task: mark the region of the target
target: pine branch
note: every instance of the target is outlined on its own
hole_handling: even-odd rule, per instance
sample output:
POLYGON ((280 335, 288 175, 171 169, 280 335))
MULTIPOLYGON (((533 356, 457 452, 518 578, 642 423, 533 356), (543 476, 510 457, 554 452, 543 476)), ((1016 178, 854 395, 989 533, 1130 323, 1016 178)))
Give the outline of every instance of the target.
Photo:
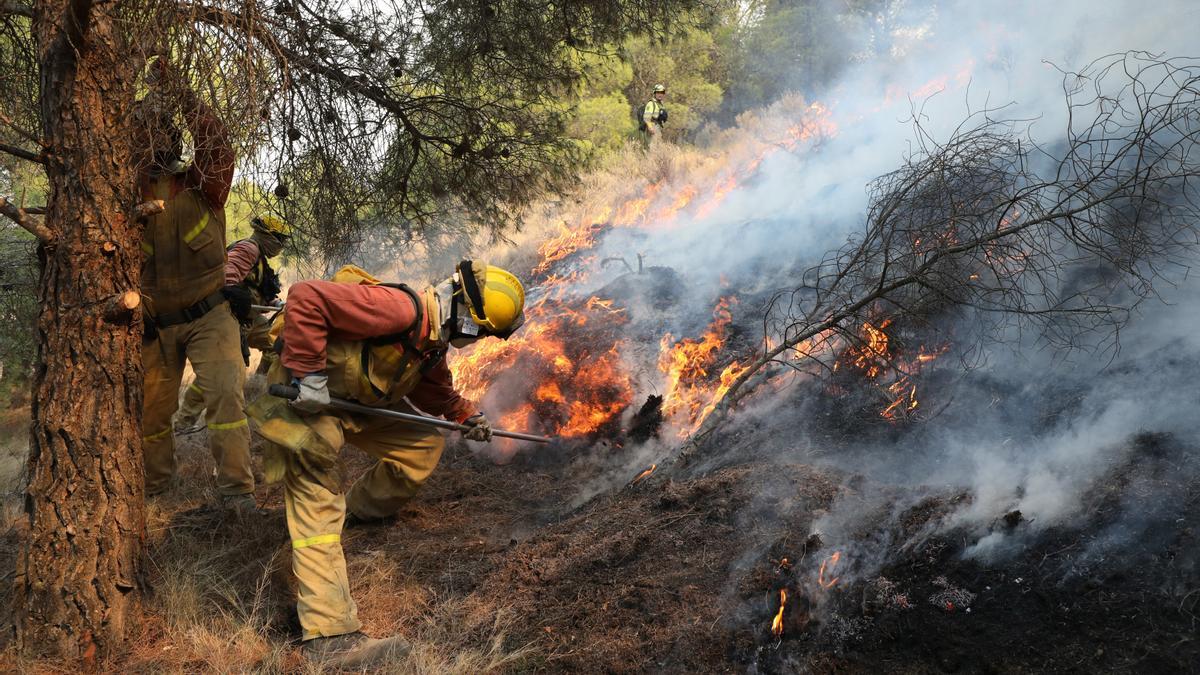
POLYGON ((34 219, 22 208, 9 202, 7 198, 0 196, 0 214, 5 216, 24 229, 31 233, 44 243, 52 242, 55 238, 53 233, 41 222, 34 219))
POLYGON ((45 164, 45 159, 39 154, 11 145, 0 143, 0 151, 5 153, 27 161, 41 164, 45 164))
POLYGON ((32 19, 34 15, 32 6, 22 4, 14 0, 0 0, 0 16, 21 16, 32 19))

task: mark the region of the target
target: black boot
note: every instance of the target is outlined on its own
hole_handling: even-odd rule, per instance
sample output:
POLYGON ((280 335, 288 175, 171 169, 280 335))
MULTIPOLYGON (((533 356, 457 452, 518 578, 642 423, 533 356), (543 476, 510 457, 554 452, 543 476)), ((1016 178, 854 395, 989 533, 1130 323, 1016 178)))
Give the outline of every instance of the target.
POLYGON ((395 522, 397 518, 394 515, 381 518, 368 518, 359 516, 350 511, 348 511, 344 521, 344 529, 352 529, 367 526, 389 525, 395 522))
POLYGON ((373 639, 360 632, 335 636, 314 638, 303 643, 302 652, 307 661, 330 667, 350 669, 372 668, 389 664, 398 664, 409 651, 408 643, 396 636, 384 639, 373 639))

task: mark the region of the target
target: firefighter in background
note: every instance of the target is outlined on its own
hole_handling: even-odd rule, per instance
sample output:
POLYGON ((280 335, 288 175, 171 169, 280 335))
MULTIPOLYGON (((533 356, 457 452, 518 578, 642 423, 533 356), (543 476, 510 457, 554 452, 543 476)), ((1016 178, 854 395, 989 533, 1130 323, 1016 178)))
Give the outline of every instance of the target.
POLYGON ((639 125, 648 143, 661 139, 663 127, 667 121, 668 115, 663 103, 666 95, 666 87, 662 84, 655 84, 652 97, 642 108, 639 125))
POLYGON ((175 411, 185 361, 190 360, 204 396, 211 451, 216 463, 216 486, 224 504, 239 511, 254 508, 254 484, 249 451, 249 431, 244 411, 243 381, 246 372, 239 349, 238 324, 228 305, 225 278, 225 204, 233 178, 235 158, 225 126, 162 57, 152 64, 148 83, 152 92, 135 107, 138 137, 135 146, 145 151, 139 162, 139 187, 143 200, 163 200, 166 209, 148 220, 143 237, 142 293, 145 298, 143 445, 147 495, 161 493, 171 485, 176 469, 171 417, 175 411), (196 145, 192 163, 182 162, 182 134, 174 122, 175 109, 165 101, 176 101, 196 145))
POLYGON ((464 260, 450 279, 419 292, 402 285, 386 285, 354 266, 344 268, 330 281, 305 281, 290 286, 286 310, 276 326, 281 326, 282 355, 267 375, 270 382, 298 384, 300 394, 293 402, 267 395, 256 400, 247 411, 268 441, 264 450, 266 481, 284 480, 284 502, 292 549, 292 567, 298 582, 297 607, 308 659, 346 667, 359 667, 396 649, 396 640, 372 640, 361 634, 340 541, 343 524, 390 519, 417 491, 438 464, 445 443, 440 430, 407 422, 326 408, 331 395, 369 406, 408 412, 418 410, 472 427, 465 438, 489 442, 492 432, 486 416, 455 391, 445 355, 449 346, 462 347, 489 336, 507 339, 523 322, 524 288, 513 275, 497 267, 464 260), (343 494, 336 456, 346 442, 374 456, 378 461, 343 494))
MULTIPOLYGON (((265 372, 275 357, 268 319, 263 313, 251 310, 251 305, 276 305, 282 288, 277 274, 268 261, 279 255, 291 234, 290 226, 281 219, 268 215, 251 220, 252 235, 231 245, 227 250, 227 261, 225 265, 225 283, 227 288, 237 288, 236 297, 230 294, 230 305, 241 326, 241 351, 245 364, 249 365, 249 348, 260 350, 261 358, 259 372, 265 372)), ((186 433, 199 430, 198 421, 205 408, 202 388, 194 380, 184 391, 183 402, 176 416, 175 428, 177 432, 186 433)))

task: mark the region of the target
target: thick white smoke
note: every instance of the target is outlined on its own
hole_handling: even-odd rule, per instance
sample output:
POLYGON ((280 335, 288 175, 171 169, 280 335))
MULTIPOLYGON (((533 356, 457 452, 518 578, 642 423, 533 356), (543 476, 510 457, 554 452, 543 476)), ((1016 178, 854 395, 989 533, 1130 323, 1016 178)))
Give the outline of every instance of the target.
MULTIPOLYGON (((914 120, 928 142, 946 141, 970 113, 995 108, 1003 118, 1028 120, 1033 139, 1051 150, 1065 138, 1068 121, 1063 71, 1075 71, 1104 56, 1132 50, 1179 57, 1191 50, 1200 9, 1182 0, 1161 3, 1061 1, 965 1, 893 3, 863 37, 861 58, 834 84, 801 107, 786 103, 747 115, 732 137, 748 139, 715 157, 736 172, 766 148, 757 169, 737 175, 738 183, 714 208, 696 208, 720 193, 722 172, 699 166, 669 173, 649 213, 670 202, 689 185, 700 189, 693 202, 666 221, 610 229, 584 259, 590 274, 571 291, 583 299, 625 273, 623 265, 600 266, 599 261, 645 254, 646 264, 672 268, 679 276, 680 301, 664 317, 633 299, 629 308, 636 319, 621 356, 638 384, 634 408, 650 393, 663 393, 656 362, 658 337, 667 329, 677 338, 693 336, 707 324, 718 296, 794 288, 799 282, 795 274, 863 228, 870 181, 899 167, 906 156, 920 151, 914 120), (786 148, 787 129, 803 122, 819 129, 812 137, 786 148)), ((864 443, 837 451, 771 426, 796 415, 786 399, 760 400, 742 415, 767 425, 762 448, 797 461, 825 461, 883 482, 970 491, 972 498, 940 526, 966 529, 977 535, 972 555, 1002 554, 1015 539, 993 527, 998 516, 1019 509, 1028 524, 1021 537, 1081 516, 1083 494, 1113 466, 1131 459, 1131 437, 1142 431, 1171 432, 1190 440, 1187 422, 1198 389, 1181 369, 1155 369, 1157 352, 1170 351, 1187 363, 1200 362, 1200 338, 1194 327, 1196 289, 1186 288, 1169 297, 1188 304, 1147 306, 1123 337, 1120 355, 1065 354, 1043 348, 1033 336, 1006 336, 984 354, 977 371, 944 381, 940 395, 949 403, 942 413, 887 447, 864 443)), ((582 488, 584 498, 621 484, 670 449, 646 446, 617 460, 613 475, 582 488)), ((816 526, 833 538, 863 505, 847 503, 816 526)), ((739 308, 742 329, 753 333, 760 325, 752 307, 739 308)), ((580 215, 564 202, 562 220, 575 227, 580 215)))
MULTIPOLYGON (((1061 71, 1078 69, 1103 56, 1134 49, 1176 57, 1192 50, 1200 9, 1191 3, 1069 2, 1001 2, 911 3, 907 10, 894 12, 886 50, 866 59, 817 100, 828 109, 837 133, 766 157, 755 176, 741 184, 713 212, 666 230, 616 230, 605 239, 599 255, 627 255, 630 250, 646 251, 652 263, 682 271, 693 313, 704 316, 729 279, 758 278, 762 288, 789 288, 798 280, 781 274, 816 259, 862 227, 867 201, 865 185, 896 167, 915 146, 913 117, 932 141, 944 141, 971 111, 1002 107, 1005 118, 1031 120, 1032 136, 1047 148, 1064 139, 1068 120, 1061 71)), ((970 551, 974 556, 1002 553, 1013 537, 991 529, 999 514, 1020 509, 1033 533, 1081 516, 1081 495, 1112 467, 1130 460, 1131 437, 1142 431, 1171 432, 1189 440, 1198 390, 1189 376, 1154 369, 1162 353, 1200 360, 1195 287, 1168 295, 1177 304, 1146 307, 1123 336, 1120 355, 1065 354, 1043 349, 1027 336, 1012 336, 989 351, 980 370, 954 385, 968 391, 982 377, 1005 390, 1004 400, 977 401, 979 407, 953 406, 903 447, 861 448, 848 456, 824 459, 880 479, 969 489, 974 498, 942 525, 973 529, 980 539, 970 551), (1071 396, 1070 406, 1054 400, 1055 396, 1071 396), (1053 419, 1043 419, 1048 409, 1059 411, 1053 419)), ((799 442, 775 449, 794 453, 799 442)), ((817 527, 836 527, 830 520, 817 527)))

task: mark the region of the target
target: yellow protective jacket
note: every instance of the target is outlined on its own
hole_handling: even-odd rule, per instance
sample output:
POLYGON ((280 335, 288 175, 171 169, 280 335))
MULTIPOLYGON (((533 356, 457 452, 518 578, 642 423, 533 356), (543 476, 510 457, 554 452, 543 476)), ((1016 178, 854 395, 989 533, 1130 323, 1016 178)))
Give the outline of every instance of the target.
POLYGON ((208 203, 199 187, 189 185, 185 173, 158 177, 150 185, 152 198, 165 200, 165 210, 148 220, 141 245, 144 255, 142 271, 142 293, 149 299, 148 310, 155 316, 180 311, 220 292, 224 284, 225 246, 225 216, 223 207, 215 208, 208 203))

